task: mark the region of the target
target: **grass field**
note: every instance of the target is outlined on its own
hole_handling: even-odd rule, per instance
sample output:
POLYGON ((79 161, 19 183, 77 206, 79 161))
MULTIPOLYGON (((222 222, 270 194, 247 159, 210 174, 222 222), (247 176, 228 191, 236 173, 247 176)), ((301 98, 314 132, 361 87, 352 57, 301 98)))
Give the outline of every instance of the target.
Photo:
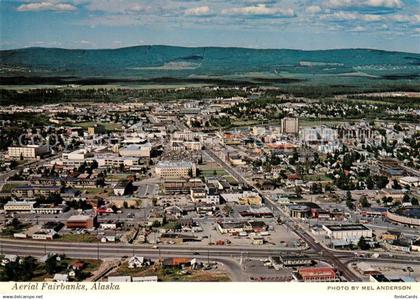
POLYGON ((63 234, 65 235, 60 235, 60 237, 56 240, 60 241, 71 242, 81 242, 94 243, 99 241, 95 235, 87 234, 63 234))
POLYGON ((27 184, 23 182, 21 183, 6 183, 4 184, 2 189, 1 192, 8 193, 10 193, 12 189, 19 186, 23 186, 27 184))
POLYGON ((206 170, 200 170, 200 172, 204 177, 219 176, 223 176, 227 174, 227 172, 225 170, 221 169, 210 169, 206 170))

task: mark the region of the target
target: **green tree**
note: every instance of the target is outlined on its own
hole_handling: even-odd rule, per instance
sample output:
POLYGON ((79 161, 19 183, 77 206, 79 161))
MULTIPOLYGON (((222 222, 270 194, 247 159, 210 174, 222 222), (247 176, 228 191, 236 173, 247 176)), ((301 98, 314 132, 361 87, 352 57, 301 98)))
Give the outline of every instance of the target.
POLYGON ((360 205, 365 208, 368 207, 372 206, 371 205, 368 200, 366 196, 365 195, 361 197, 359 201, 360 205))
POLYGON ((358 242, 358 247, 362 250, 368 250, 370 248, 369 244, 368 244, 363 236, 361 237, 360 238, 358 242))
POLYGON ((45 263, 45 268, 48 274, 52 274, 56 273, 58 265, 57 264, 57 257, 54 255, 50 255, 52 256, 49 256, 45 263))

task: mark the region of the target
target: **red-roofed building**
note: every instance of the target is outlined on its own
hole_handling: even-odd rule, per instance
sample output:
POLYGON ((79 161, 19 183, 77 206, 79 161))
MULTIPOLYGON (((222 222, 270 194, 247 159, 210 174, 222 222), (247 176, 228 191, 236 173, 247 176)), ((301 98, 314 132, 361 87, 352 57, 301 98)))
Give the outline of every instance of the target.
POLYGON ((297 272, 295 276, 296 276, 297 280, 305 282, 328 282, 339 281, 339 278, 334 268, 326 267, 310 267, 306 268, 300 268, 297 272))

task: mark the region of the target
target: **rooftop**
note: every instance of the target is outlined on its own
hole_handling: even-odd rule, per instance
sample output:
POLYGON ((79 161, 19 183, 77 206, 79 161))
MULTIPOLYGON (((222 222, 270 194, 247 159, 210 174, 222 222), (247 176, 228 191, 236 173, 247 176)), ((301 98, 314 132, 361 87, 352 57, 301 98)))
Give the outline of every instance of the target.
POLYGON ((332 231, 341 231, 362 230, 370 230, 369 228, 364 225, 360 224, 341 224, 337 225, 325 225, 323 226, 332 231))

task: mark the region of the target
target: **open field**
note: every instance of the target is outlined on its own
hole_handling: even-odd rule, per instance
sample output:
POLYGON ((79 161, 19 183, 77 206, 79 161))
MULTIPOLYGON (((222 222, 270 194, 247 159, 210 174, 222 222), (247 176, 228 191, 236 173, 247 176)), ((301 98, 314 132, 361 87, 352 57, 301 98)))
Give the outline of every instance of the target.
POLYGON ((111 276, 120 276, 118 275, 127 276, 137 277, 150 276, 158 276, 159 281, 174 281, 195 282, 224 282, 231 281, 227 274, 220 271, 214 270, 193 270, 169 269, 165 269, 159 266, 151 266, 139 268, 132 269, 128 268, 128 263, 123 263, 111 276))
POLYGON ((81 242, 94 243, 99 241, 96 237, 95 235, 87 234, 65 234, 60 236, 58 240, 60 241, 69 242, 81 242))
POLYGON ((4 184, 2 189, 1 192, 8 193, 10 193, 12 189, 19 186, 23 186, 27 184, 23 182, 21 183, 13 182, 15 183, 6 183, 4 184))

